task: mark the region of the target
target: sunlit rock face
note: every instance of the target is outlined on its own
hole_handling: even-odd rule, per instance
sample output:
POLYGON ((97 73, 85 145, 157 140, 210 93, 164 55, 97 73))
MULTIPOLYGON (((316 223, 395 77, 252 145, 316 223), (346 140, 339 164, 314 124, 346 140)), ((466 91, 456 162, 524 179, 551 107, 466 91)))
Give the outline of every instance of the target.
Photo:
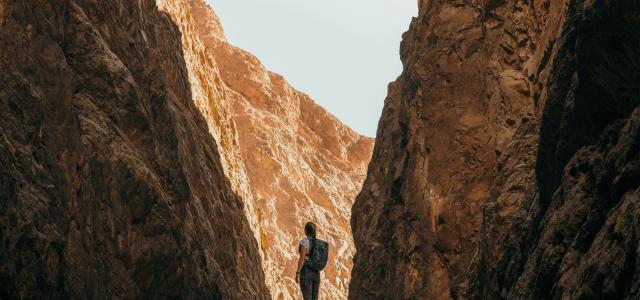
POLYGON ((240 154, 232 112, 215 64, 194 32, 194 24, 183 1, 83 1, 0 1, 0 214, 2 241, 0 248, 0 298, 165 298, 270 299, 261 264, 260 240, 256 240, 258 224, 240 154))
MULTIPOLYGON (((206 6, 203 2, 176 0, 156 0, 159 9, 167 14, 178 27, 182 34, 182 48, 185 54, 185 59, 193 101, 207 123, 209 132, 220 145, 221 163, 226 176, 230 181, 235 192, 242 199, 245 216, 249 223, 254 237, 260 246, 258 215, 254 207, 254 200, 250 191, 249 182, 240 152, 237 130, 230 96, 227 88, 222 81, 217 64, 210 50, 205 46, 208 40, 213 39, 224 38, 223 32, 217 33, 222 30, 217 17, 211 10, 199 10, 195 3, 206 6), (206 28, 211 28, 211 35, 199 35, 199 27, 206 28), (203 12, 207 15, 197 15, 203 12)), ((275 278, 266 272, 266 278, 268 283, 275 278)), ((259 252, 263 264, 265 264, 263 253, 259 252)))
POLYGON ((368 175, 353 208, 352 223, 357 252, 350 287, 350 299, 593 299, 637 298, 640 294, 638 235, 640 168, 640 90, 640 6, 637 1, 526 1, 507 0, 501 1, 419 1, 419 15, 403 38, 401 53, 405 72, 390 86, 368 175))
POLYGON ((359 135, 315 103, 306 95, 292 88, 280 75, 270 72, 252 55, 227 43, 219 23, 211 23, 205 20, 218 20, 212 10, 199 0, 191 0, 190 4, 196 23, 208 25, 196 27, 214 56, 224 83, 228 87, 227 94, 233 106, 240 144, 241 155, 245 163, 260 224, 259 234, 265 258, 265 273, 273 279, 268 284, 275 299, 291 299, 300 297, 298 286, 294 280, 297 257, 297 244, 303 236, 303 226, 309 219, 319 226, 319 237, 328 241, 331 246, 331 256, 327 269, 323 272, 322 299, 346 299, 354 249, 349 222, 352 203, 361 186, 372 151, 373 139, 359 135))

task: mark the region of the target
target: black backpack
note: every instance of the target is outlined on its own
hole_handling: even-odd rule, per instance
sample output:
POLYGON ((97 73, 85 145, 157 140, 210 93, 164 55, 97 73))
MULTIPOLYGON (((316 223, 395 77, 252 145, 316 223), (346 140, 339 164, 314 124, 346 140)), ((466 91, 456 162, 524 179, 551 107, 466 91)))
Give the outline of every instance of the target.
POLYGON ((320 239, 310 238, 311 245, 310 249, 309 258, 306 262, 307 267, 314 271, 319 272, 323 270, 327 264, 328 258, 328 253, 329 247, 328 243, 320 239))

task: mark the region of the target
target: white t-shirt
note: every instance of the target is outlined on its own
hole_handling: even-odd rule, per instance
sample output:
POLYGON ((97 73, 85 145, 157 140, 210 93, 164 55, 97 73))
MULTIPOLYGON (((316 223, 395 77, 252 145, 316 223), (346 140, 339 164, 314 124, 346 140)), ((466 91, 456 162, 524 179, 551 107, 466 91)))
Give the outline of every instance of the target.
POLYGON ((310 242, 309 238, 305 238, 301 240, 299 244, 304 247, 308 250, 310 249, 310 242))
MULTIPOLYGON (((310 248, 310 242, 309 238, 305 238, 301 240, 299 244, 307 249, 307 250, 309 254, 310 248)), ((309 260, 308 254, 306 257, 305 255, 305 261, 309 260)))

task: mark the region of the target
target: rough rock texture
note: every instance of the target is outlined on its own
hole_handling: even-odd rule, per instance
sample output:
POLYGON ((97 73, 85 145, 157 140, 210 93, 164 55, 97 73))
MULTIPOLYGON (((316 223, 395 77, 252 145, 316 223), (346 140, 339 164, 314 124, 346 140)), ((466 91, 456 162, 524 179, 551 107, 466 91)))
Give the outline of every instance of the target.
POLYGON ((640 228, 638 222, 640 215, 640 90, 640 2, 628 1, 566 1, 549 6, 547 21, 559 24, 543 29, 549 41, 538 67, 531 67, 536 86, 532 100, 536 106, 536 118, 530 126, 523 126, 503 160, 503 171, 496 172, 495 197, 487 206, 477 267, 470 293, 475 298, 501 298, 520 299, 543 298, 566 299, 640 299, 640 228), (533 149, 535 154, 523 155, 522 147, 533 149), (542 71, 548 74, 536 78, 542 71))
POLYGON ((49 1, 26 0, 22 1, 0 1, 0 205, 0 298, 175 298, 265 299, 270 297, 260 265, 260 244, 252 230, 257 228, 257 218, 252 215, 251 199, 239 152, 230 110, 222 104, 223 88, 213 61, 206 54, 193 32, 193 23, 181 2, 165 0, 158 3, 148 0, 128 1, 49 1))
MULTIPOLYGON (((260 237, 265 258, 265 269, 274 280, 268 284, 275 299, 291 299, 300 297, 298 286, 294 280, 297 257, 297 243, 303 236, 303 227, 307 220, 313 220, 319 227, 319 237, 328 241, 332 249, 329 265, 323 273, 322 294, 324 299, 343 299, 347 297, 353 255, 355 251, 350 228, 351 205, 363 182, 373 146, 373 139, 359 135, 315 103, 306 95, 292 88, 280 75, 270 72, 252 55, 227 43, 219 24, 197 27, 202 38, 214 54, 224 83, 228 88, 228 97, 233 104, 238 131, 242 158, 245 163, 260 222, 260 237)), ((202 18, 216 20, 215 14, 200 0, 190 0, 195 20, 202 18)), ((203 25, 207 21, 196 21, 203 25)))
POLYGON ((419 1, 420 12, 403 39, 401 54, 405 72, 390 86, 367 179, 353 207, 352 225, 357 250, 350 288, 351 299, 445 299, 636 298, 640 296, 638 227, 640 115, 640 3, 631 0, 611 1, 562 0, 558 1, 491 0, 485 1, 419 1))
POLYGON ((233 93, 222 81, 221 75, 214 54, 209 45, 214 41, 226 41, 223 30, 218 17, 212 9, 203 0, 175 1, 157 0, 158 5, 169 14, 185 36, 190 37, 182 45, 185 54, 190 83, 194 101, 207 122, 210 132, 222 146, 221 157, 226 176, 230 179, 237 194, 243 199, 245 216, 248 220, 255 238, 259 245, 262 268, 265 274, 266 283, 272 296, 285 293, 286 287, 277 269, 277 264, 266 254, 262 245, 264 239, 261 236, 258 211, 254 209, 254 198, 249 186, 249 179, 241 156, 233 108, 233 93))

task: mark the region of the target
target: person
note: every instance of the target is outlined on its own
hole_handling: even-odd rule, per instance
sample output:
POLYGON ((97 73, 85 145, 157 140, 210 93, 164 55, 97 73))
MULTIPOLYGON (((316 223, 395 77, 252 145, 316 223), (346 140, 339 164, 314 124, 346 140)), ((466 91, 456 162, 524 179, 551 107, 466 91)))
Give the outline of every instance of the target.
POLYGON ((320 280, 320 272, 312 269, 306 266, 306 263, 309 259, 310 251, 312 247, 312 244, 316 238, 316 225, 312 222, 307 222, 304 229, 306 237, 300 241, 298 248, 299 256, 296 277, 296 283, 299 283, 304 300, 318 300, 320 280))

